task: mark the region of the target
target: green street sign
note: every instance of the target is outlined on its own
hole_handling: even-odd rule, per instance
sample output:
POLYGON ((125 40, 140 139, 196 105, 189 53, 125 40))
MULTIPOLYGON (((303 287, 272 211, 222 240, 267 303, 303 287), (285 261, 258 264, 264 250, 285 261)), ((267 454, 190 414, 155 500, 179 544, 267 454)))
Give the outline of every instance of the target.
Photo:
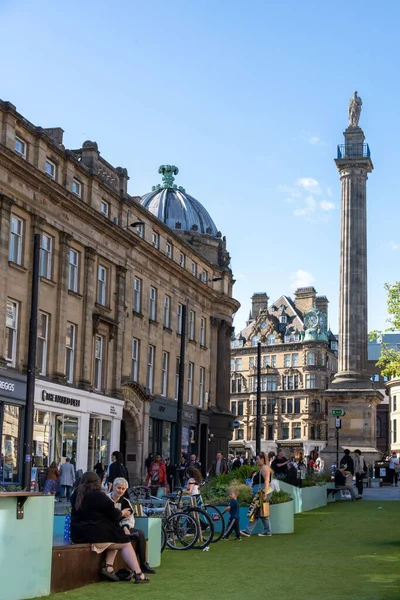
POLYGON ((345 412, 343 409, 332 409, 332 416, 334 416, 339 417, 344 416, 345 412))

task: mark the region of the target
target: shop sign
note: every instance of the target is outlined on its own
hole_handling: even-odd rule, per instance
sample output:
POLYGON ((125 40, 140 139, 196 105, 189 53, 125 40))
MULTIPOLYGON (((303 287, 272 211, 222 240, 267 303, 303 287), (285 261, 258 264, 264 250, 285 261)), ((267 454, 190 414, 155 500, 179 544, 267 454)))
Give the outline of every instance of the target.
POLYGON ((193 413, 191 413, 185 410, 183 410, 183 418, 184 418, 191 421, 194 417, 193 418, 193 413))
POLYGON ((303 443, 299 442, 278 442, 278 447, 281 448, 303 448, 303 443))
POLYGON ((117 412, 114 406, 111 405, 110 408, 110 414, 113 415, 117 416, 117 412))
POLYGON ((4 377, 0 377, 0 396, 4 396, 21 399, 25 400, 26 396, 26 383, 21 381, 13 380, 4 377))
POLYGON ((72 398, 71 397, 63 396, 46 392, 46 390, 42 390, 42 400, 45 401, 49 401, 57 403, 71 406, 80 407, 81 400, 72 398))

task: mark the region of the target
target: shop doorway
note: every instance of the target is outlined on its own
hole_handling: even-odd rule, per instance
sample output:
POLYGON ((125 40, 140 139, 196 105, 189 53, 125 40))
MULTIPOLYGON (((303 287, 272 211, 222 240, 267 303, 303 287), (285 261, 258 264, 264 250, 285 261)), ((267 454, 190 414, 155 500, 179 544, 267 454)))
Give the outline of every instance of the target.
POLYGON ((67 456, 71 459, 71 463, 76 467, 78 428, 78 417, 67 415, 55 415, 54 426, 54 460, 58 465, 64 462, 67 456))

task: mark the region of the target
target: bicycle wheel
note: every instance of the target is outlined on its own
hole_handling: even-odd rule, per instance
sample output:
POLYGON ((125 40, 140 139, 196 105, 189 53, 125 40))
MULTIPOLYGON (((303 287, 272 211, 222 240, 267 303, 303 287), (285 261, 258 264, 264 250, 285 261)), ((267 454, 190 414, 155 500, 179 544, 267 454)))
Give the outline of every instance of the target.
POLYGON ((214 536, 212 540, 212 544, 218 542, 222 537, 225 531, 225 524, 223 516, 221 511, 216 507, 212 505, 206 504, 202 507, 211 518, 213 522, 214 528, 214 536))
POLYGON ((196 542, 199 535, 199 528, 197 522, 192 516, 185 513, 177 513, 170 516, 165 523, 166 543, 169 548, 175 550, 186 550, 192 548, 196 542))
POLYGON ((162 522, 161 529, 161 554, 164 550, 167 542, 167 537, 164 524, 162 522))
POLYGON ((189 507, 184 509, 184 512, 194 518, 199 528, 199 534, 198 538, 194 544, 192 548, 199 549, 203 549, 211 543, 214 535, 214 527, 212 519, 208 513, 202 509, 198 507, 189 507))

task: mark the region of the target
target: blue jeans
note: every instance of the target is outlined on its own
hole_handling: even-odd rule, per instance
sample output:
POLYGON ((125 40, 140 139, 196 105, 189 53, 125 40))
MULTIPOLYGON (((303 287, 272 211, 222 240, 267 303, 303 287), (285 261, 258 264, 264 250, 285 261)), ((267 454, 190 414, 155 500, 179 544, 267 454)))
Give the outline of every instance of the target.
POLYGON ((66 497, 68 502, 70 501, 72 489, 72 486, 66 485, 62 485, 61 488, 60 494, 60 498, 63 498, 66 492, 66 497))
MULTIPOLYGON (((260 518, 262 522, 264 527, 264 533, 271 533, 270 522, 269 517, 258 517, 252 521, 248 521, 244 531, 245 531, 251 534, 260 518)), ((253 494, 255 495, 262 486, 263 488, 263 484, 259 485, 253 486, 253 494)), ((268 502, 272 494, 268 494, 265 499, 266 502, 268 502)))

